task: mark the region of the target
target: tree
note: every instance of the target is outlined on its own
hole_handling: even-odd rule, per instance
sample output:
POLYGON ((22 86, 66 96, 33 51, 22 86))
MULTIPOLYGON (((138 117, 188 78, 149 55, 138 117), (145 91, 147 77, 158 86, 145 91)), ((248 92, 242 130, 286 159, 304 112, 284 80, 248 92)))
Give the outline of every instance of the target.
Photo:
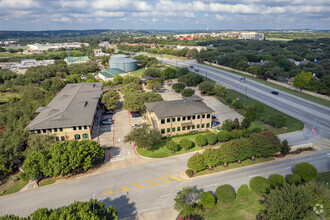
POLYGON ((255 65, 251 66, 247 68, 246 67, 246 71, 254 75, 260 75, 261 71, 260 67, 258 65, 255 65))
POLYGON ((159 90, 163 87, 161 83, 159 82, 151 82, 147 84, 147 88, 152 90, 155 91, 159 90))
POLYGON ((225 130, 222 130, 224 131, 220 131, 217 135, 218 135, 218 141, 223 142, 229 141, 231 138, 230 132, 229 132, 225 130))
POLYGON ((241 125, 243 129, 244 129, 248 128, 251 124, 251 119, 249 117, 245 117, 242 122, 241 125))
POLYGON ((206 166, 204 162, 204 159, 202 154, 198 153, 194 154, 192 157, 191 156, 188 160, 187 166, 194 171, 197 172, 204 170, 206 166))
POLYGON ((217 149, 206 149, 203 153, 204 163, 210 168, 212 168, 220 164, 221 164, 221 160, 219 156, 219 153, 217 149))
POLYGON ((199 84, 203 81, 203 78, 199 75, 193 73, 189 73, 179 77, 178 82, 181 83, 182 83, 188 86, 195 86, 199 84))
POLYGON ((248 62, 244 60, 243 60, 239 62, 238 62, 236 66, 236 69, 243 71, 248 67, 248 62))
POLYGON ((301 176, 301 178, 305 181, 311 181, 316 180, 318 173, 317 169, 311 164, 305 162, 303 163, 297 164, 295 167, 295 173, 301 176))
POLYGON ((274 174, 269 177, 270 186, 273 188, 279 187, 283 187, 285 183, 285 180, 283 176, 278 174, 274 174))
POLYGON ((270 190, 270 193, 266 196, 266 200, 263 204, 263 211, 261 212, 261 216, 266 219, 313 219, 316 217, 314 212, 313 207, 315 203, 312 192, 308 188, 306 185, 297 185, 299 186, 286 184, 282 188, 278 188, 270 190))
POLYGON ((44 149, 50 148, 56 141, 55 142, 55 137, 54 135, 42 134, 35 134, 31 133, 28 138, 27 143, 28 147, 25 149, 24 153, 25 155, 29 155, 30 153, 44 149))
POLYGON ((169 141, 168 143, 167 141, 166 148, 168 148, 173 154, 174 152, 179 150, 179 145, 173 141, 169 141))
POLYGON ((188 89, 184 89, 181 94, 183 95, 181 96, 188 97, 192 96, 195 92, 196 91, 190 88, 186 88, 188 89))
POLYGON ((20 177, 26 180, 29 180, 30 178, 35 179, 37 179, 43 176, 44 174, 44 170, 48 165, 47 151, 41 150, 37 151, 32 151, 26 158, 22 167, 23 172, 21 173, 20 177))
POLYGON ((205 136, 208 143, 208 144, 212 145, 216 144, 218 139, 217 140, 217 135, 215 133, 211 132, 209 134, 208 132, 205 136))
POLYGON ((250 190, 248 186, 249 185, 243 184, 245 185, 241 185, 237 191, 237 196, 240 198, 246 198, 250 196, 251 194, 250 190))
POLYGON ((236 130, 234 130, 230 132, 231 138, 232 139, 237 139, 241 137, 241 132, 236 130))
POLYGON ((193 146, 193 142, 190 140, 186 138, 182 139, 180 142, 180 146, 184 149, 188 150, 189 149, 193 146))
POLYGON ((172 78, 173 78, 176 72, 175 69, 171 68, 172 67, 168 67, 162 71, 160 75, 162 79, 163 78, 165 79, 172 78))
POLYGON ((211 82, 202 82, 201 84, 200 82, 198 89, 200 90, 201 94, 213 95, 215 94, 214 87, 215 89, 215 84, 211 82))
POLYGON ((282 145, 281 146, 280 151, 282 155, 286 155, 290 152, 291 148, 289 145, 287 140, 286 139, 282 141, 282 145))
POLYGON ((102 98, 102 102, 107 109, 110 110, 114 110, 119 102, 120 102, 120 97, 119 93, 113 90, 109 90, 109 91, 104 94, 103 94, 102 98))
POLYGON ((290 184, 296 184, 296 185, 300 184, 302 180, 301 181, 301 176, 295 173, 291 173, 293 174, 289 174, 287 177, 287 182, 290 184))
POLYGON ((230 132, 234 128, 234 124, 232 120, 228 119, 226 119, 222 124, 222 129, 230 132))
POLYGON ((270 131, 262 131, 264 132, 257 133, 253 133, 249 138, 250 143, 252 144, 251 149, 254 155, 254 156, 258 157, 265 156, 270 156, 275 154, 279 152, 281 147, 281 144, 280 140, 276 134, 270 131))
POLYGON ((180 191, 179 191, 174 199, 175 203, 174 205, 174 209, 178 211, 183 211, 186 213, 184 214, 189 214, 189 210, 193 207, 200 201, 201 195, 201 191, 195 188, 191 187, 185 187, 180 191))
POLYGON ((115 85, 120 84, 124 83, 123 82, 123 77, 120 75, 116 75, 115 77, 114 75, 113 81, 115 85))
POLYGON ((219 84, 216 84, 214 90, 215 95, 219 97, 224 97, 227 92, 227 91, 226 87, 223 86, 219 84))
POLYGON ((126 85, 130 83, 139 84, 141 80, 140 77, 136 76, 126 75, 123 77, 123 85, 126 85))
POLYGON ((253 177, 250 181, 249 186, 250 184, 250 189, 257 194, 264 194, 268 193, 270 189, 270 185, 269 180, 263 177, 259 176, 255 177, 253 177))
POLYGON ((233 202, 235 200, 236 196, 235 190, 230 186, 228 185, 222 185, 218 187, 217 188, 215 192, 216 197, 220 202, 227 203, 233 202))
POLYGON ((203 192, 201 195, 201 202, 203 206, 203 207, 208 208, 212 208, 214 207, 216 202, 215 198, 213 194, 209 192, 203 192))
POLYGON ((173 84, 172 89, 176 92, 182 92, 180 91, 184 90, 185 87, 184 84, 180 83, 175 83, 177 84, 173 84))
POLYGON ((234 123, 234 127, 235 129, 239 129, 240 125, 238 118, 235 118, 233 122, 234 123))
POLYGON ((301 90, 307 86, 310 81, 312 77, 312 73, 310 72, 306 72, 302 71, 302 72, 296 75, 294 79, 293 86, 294 86, 300 89, 301 90))
POLYGON ((198 135, 197 137, 196 135, 195 142, 196 144, 201 147, 206 145, 207 143, 206 137, 203 135, 198 135))
POLYGON ((137 128, 132 130, 129 134, 124 137, 124 141, 125 143, 129 142, 134 141, 138 147, 143 148, 150 148, 154 146, 152 145, 157 145, 161 140, 161 135, 158 130, 150 130, 148 124, 143 123, 137 128))
POLYGON ((248 137, 253 133, 249 130, 247 129, 242 131, 242 136, 244 137, 248 137))
POLYGON ((274 115, 269 118, 269 123, 275 127, 276 128, 280 128, 285 126, 286 124, 287 118, 285 116, 281 115, 274 115))

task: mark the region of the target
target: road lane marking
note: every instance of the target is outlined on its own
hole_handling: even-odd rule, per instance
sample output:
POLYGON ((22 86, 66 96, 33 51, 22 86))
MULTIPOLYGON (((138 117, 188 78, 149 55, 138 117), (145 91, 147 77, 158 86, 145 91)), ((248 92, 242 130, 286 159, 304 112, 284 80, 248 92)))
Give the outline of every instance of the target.
POLYGON ((160 184, 158 184, 149 180, 145 181, 149 183, 150 183, 156 186, 160 184))
POLYGON ((145 188, 137 184, 132 184, 135 186, 139 188, 145 188))
POLYGON ((327 145, 330 145, 330 143, 326 143, 317 141, 314 141, 314 142, 327 145))
POLYGON ((259 175, 253 175, 249 176, 249 178, 252 178, 257 176, 259 175))
POLYGON ((166 175, 169 177, 178 181, 182 181, 182 180, 173 176, 169 175, 166 175))
POLYGON ((325 146, 317 144, 314 144, 319 147, 326 148, 330 149, 330 147, 325 146))
POLYGON ((131 190, 125 187, 120 187, 124 190, 127 191, 131 190))
POLYGON ((105 195, 107 193, 111 194, 115 192, 110 191, 112 190, 108 190, 102 193, 105 195))
POLYGON ((172 183, 172 182, 161 177, 156 178, 159 179, 168 183, 172 183))

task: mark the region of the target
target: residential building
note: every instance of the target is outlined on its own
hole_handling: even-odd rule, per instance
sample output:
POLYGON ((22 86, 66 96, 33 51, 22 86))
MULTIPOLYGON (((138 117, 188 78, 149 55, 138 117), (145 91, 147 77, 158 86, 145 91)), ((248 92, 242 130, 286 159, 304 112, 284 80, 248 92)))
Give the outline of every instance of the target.
POLYGON ((89 43, 71 42, 73 43, 52 43, 40 44, 38 43, 27 45, 31 51, 46 51, 49 49, 53 50, 57 50, 61 48, 66 48, 71 49, 80 48, 81 46, 82 45, 89 46, 89 43))
POLYGON ((63 60, 68 64, 68 65, 73 64, 85 63, 90 61, 89 57, 85 56, 81 56, 83 57, 68 57, 63 60))
POLYGON ((50 103, 45 107, 40 107, 35 113, 39 113, 31 123, 25 128, 33 132, 39 134, 54 134, 57 141, 91 139, 92 135, 91 130, 92 132, 96 112, 102 93, 102 82, 97 82, 95 83, 75 83, 66 85, 50 103))
POLYGON ((186 133, 196 131, 207 130, 211 128, 212 118, 212 113, 215 111, 209 107, 204 103, 200 97, 196 96, 186 97, 181 100, 164 101, 158 102, 146 103, 147 115, 148 120, 152 123, 152 128, 160 131, 162 135, 173 135, 186 133))
POLYGON ((250 32, 240 32, 242 33, 238 34, 238 39, 247 40, 264 40, 264 33, 250 32))

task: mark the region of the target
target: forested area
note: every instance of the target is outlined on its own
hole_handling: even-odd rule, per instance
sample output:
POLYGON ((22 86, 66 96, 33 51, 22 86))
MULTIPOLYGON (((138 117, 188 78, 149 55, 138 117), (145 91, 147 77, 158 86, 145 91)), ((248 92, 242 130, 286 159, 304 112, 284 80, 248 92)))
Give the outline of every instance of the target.
MULTIPOLYGON (((53 98, 67 83, 89 81, 95 80, 88 75, 81 77, 82 73, 95 72, 98 68, 96 64, 92 63, 80 64, 76 64, 68 66, 62 61, 56 61, 55 64, 45 67, 43 66, 30 68, 24 75, 18 75, 8 70, 0 70, 0 95, 12 94, 14 96, 9 101, 0 105, 0 175, 6 175, 15 172, 22 163, 26 156, 26 152, 32 152, 39 148, 35 145, 39 143, 35 141, 29 141, 29 132, 24 128, 33 120, 36 115, 35 111, 42 106, 46 106, 53 98)), ((48 139, 44 141, 44 147, 51 146, 48 139)))

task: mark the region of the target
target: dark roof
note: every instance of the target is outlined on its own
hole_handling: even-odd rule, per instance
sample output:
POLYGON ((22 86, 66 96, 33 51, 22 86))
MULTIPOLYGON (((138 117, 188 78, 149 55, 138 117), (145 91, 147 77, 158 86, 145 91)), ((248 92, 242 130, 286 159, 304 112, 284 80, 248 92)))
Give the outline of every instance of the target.
POLYGON ((158 118, 163 118, 177 116, 186 116, 203 113, 211 113, 215 111, 209 107, 203 102, 198 100, 199 101, 191 100, 174 100, 172 101, 166 101, 147 103, 145 104, 148 111, 150 112, 154 112, 158 118))
POLYGON ((95 111, 100 97, 102 93, 102 82, 98 82, 94 83, 78 83, 70 84, 66 85, 50 103, 45 107, 40 108, 35 112, 40 112, 37 116, 26 128, 30 130, 34 130, 67 127, 88 125, 92 125, 95 111))
POLYGON ((196 95, 193 95, 189 97, 183 97, 184 100, 189 101, 200 101, 204 100, 200 97, 196 95))
POLYGON ((126 73, 126 72, 120 69, 116 68, 109 68, 111 69, 107 69, 104 71, 99 73, 108 78, 111 78, 117 75, 122 73, 126 73))

